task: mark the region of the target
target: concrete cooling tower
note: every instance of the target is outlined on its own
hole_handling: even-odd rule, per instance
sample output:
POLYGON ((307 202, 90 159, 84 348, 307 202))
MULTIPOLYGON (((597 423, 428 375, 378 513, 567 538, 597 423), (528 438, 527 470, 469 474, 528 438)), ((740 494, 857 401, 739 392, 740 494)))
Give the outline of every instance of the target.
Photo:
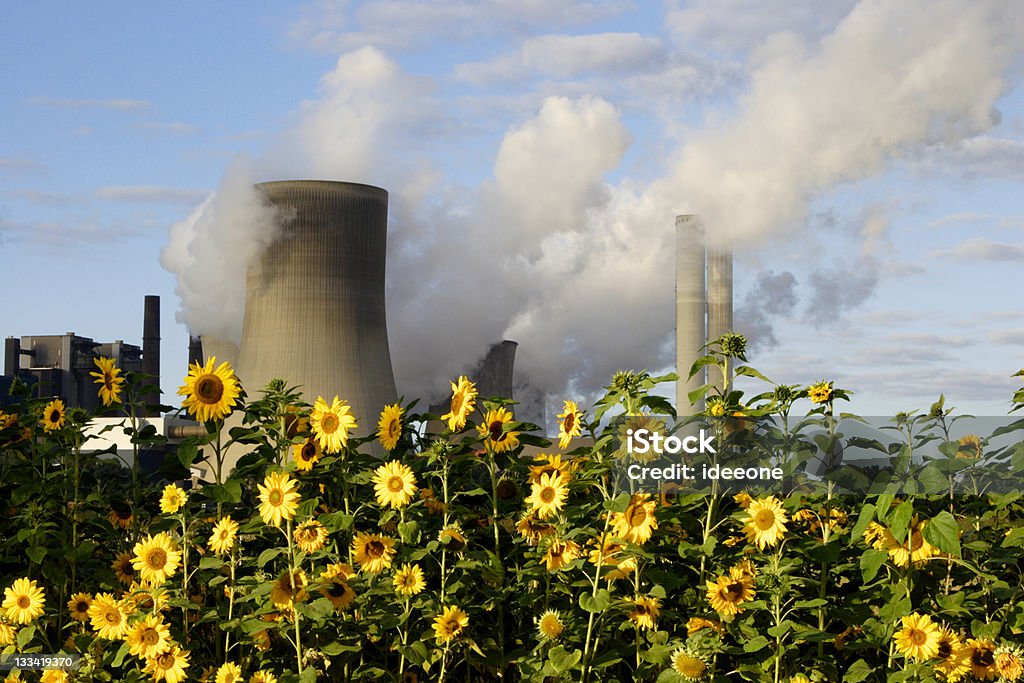
POLYGON ((259 389, 272 379, 283 378, 291 385, 300 385, 305 399, 311 403, 321 394, 329 401, 335 395, 349 402, 363 434, 373 432, 382 406, 398 401, 388 342, 385 306, 385 271, 388 193, 381 188, 355 183, 319 181, 278 181, 255 186, 287 218, 280 238, 267 248, 261 259, 249 269, 243 330, 239 353, 238 372, 251 398, 259 398, 259 389))

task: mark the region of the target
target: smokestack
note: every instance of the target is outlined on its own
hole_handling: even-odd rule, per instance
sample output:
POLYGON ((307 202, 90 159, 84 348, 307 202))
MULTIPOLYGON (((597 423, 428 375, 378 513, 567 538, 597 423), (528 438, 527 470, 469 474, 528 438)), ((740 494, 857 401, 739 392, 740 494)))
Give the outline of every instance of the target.
POLYGON ((703 410, 703 401, 690 404, 688 394, 704 385, 706 373, 702 370, 691 379, 687 379, 692 363, 703 354, 702 349, 705 343, 705 323, 706 301, 705 278, 705 252, 702 226, 697 215, 681 215, 676 217, 676 344, 677 392, 677 412, 680 416, 697 414, 703 410))
POLYGON ((11 376, 17 375, 20 368, 20 355, 21 351, 19 338, 11 336, 6 338, 5 343, 5 356, 4 375, 11 376))
POLYGON ((329 401, 335 394, 348 401, 364 435, 373 431, 382 406, 397 400, 387 334, 385 303, 385 278, 388 193, 381 188, 353 183, 318 181, 280 181, 256 185, 268 201, 289 218, 281 238, 267 248, 258 263, 252 265, 248 271, 245 313, 239 359, 239 375, 252 396, 271 379, 280 378, 300 387, 308 403, 321 394, 329 401))
POLYGON ((201 338, 195 335, 189 335, 188 358, 187 362, 189 366, 198 363, 202 364, 203 360, 203 352, 201 338))
POLYGON ((515 356, 518 343, 510 340, 505 340, 492 345, 489 349, 487 354, 469 378, 475 383, 479 397, 486 398, 494 397, 513 398, 514 392, 513 383, 515 356))
MULTIPOLYGON (((707 342, 714 341, 733 329, 733 279, 732 274, 733 266, 731 250, 707 249, 707 342)), ((716 373, 711 379, 719 389, 723 389, 721 373, 716 373)), ((732 363, 728 374, 732 375, 732 363)))
POLYGON ((160 396, 159 392, 160 378, 160 297, 156 295, 146 295, 144 302, 144 315, 142 373, 152 376, 146 380, 145 386, 154 387, 155 391, 151 389, 146 396, 145 401, 149 409, 149 414, 154 415, 159 414, 160 396))

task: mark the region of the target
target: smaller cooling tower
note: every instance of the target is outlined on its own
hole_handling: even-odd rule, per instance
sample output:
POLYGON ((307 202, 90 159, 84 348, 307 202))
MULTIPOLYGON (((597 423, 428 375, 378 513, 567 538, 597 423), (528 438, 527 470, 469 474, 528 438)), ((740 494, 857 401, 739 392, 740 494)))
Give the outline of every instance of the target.
POLYGON ((319 394, 330 401, 334 394, 349 402, 363 434, 373 432, 382 406, 398 401, 388 343, 385 306, 385 272, 388 194, 381 188, 353 183, 318 181, 282 181, 258 184, 256 189, 287 218, 280 238, 266 249, 261 259, 248 270, 245 314, 239 360, 239 375, 251 397, 273 377, 301 386, 305 399, 311 404, 319 394))

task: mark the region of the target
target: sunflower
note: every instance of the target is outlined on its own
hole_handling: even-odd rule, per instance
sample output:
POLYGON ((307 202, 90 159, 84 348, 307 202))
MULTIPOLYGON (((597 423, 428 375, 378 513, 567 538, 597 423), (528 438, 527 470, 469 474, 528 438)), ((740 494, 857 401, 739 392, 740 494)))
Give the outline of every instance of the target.
POLYGON ((706 581, 706 597, 711 607, 722 616, 728 617, 737 614, 743 610, 742 604, 753 599, 755 595, 753 578, 736 567, 732 567, 727 575, 720 576, 714 581, 706 581))
POLYGON ((563 450, 567 449, 572 439, 581 435, 582 431, 582 421, 583 413, 579 409, 577 404, 574 401, 568 400, 563 401, 563 412, 558 414, 559 424, 559 447, 563 450))
POLYGON ((0 647, 5 647, 14 644, 16 636, 16 632, 14 628, 8 624, 4 620, 0 619, 0 647))
POLYGON ((634 596, 636 597, 627 599, 627 602, 632 604, 633 608, 629 614, 629 618, 638 628, 642 629, 653 630, 655 627, 655 623, 660 611, 660 600, 656 598, 652 598, 643 596, 634 596))
POLYGON ((537 622, 538 629, 541 639, 552 640, 557 640, 564 630, 564 626, 559 611, 549 609, 543 613, 537 622))
MULTIPOLYGON (((601 576, 609 582, 628 577, 637 567, 637 559, 632 556, 622 556, 625 545, 606 535, 602 547, 589 551, 589 561, 594 564, 613 567, 601 576)), ((591 541, 596 545, 598 540, 591 541)))
POLYGON ((568 493, 568 489, 561 477, 560 473, 541 475, 540 481, 531 485, 531 495, 525 499, 525 503, 529 504, 539 519, 545 519, 555 516, 564 506, 568 493))
POLYGON ((379 505, 397 509, 408 505, 417 490, 416 478, 413 472, 408 466, 396 461, 390 461, 376 468, 373 480, 376 499, 379 505))
POLYGON ((484 440, 484 447, 496 453, 506 452, 515 449, 519 444, 518 436, 520 432, 514 431, 505 431, 505 425, 513 421, 513 416, 511 412, 502 407, 495 410, 488 410, 483 424, 477 426, 477 432, 484 440))
POLYGON ((782 538, 786 531, 787 517, 781 502, 774 495, 752 501, 747 510, 747 518, 744 529, 749 543, 756 544, 761 551, 766 547, 774 547, 782 538))
POLYGON ((916 566, 921 564, 931 557, 939 555, 940 551, 923 538, 923 529, 928 524, 927 520, 918 521, 916 516, 911 520, 910 541, 900 544, 890 532, 883 537, 882 542, 896 566, 901 567, 907 567, 911 562, 916 566))
POLYGON ((294 489, 298 487, 298 482, 291 479, 287 473, 281 472, 266 474, 264 483, 258 485, 259 495, 261 502, 259 509, 260 515, 266 525, 280 526, 282 520, 290 520, 294 518, 298 503, 301 497, 294 489))
POLYGON ((134 520, 132 509, 127 503, 121 502, 111 502, 111 510, 106 517, 113 527, 127 530, 130 528, 134 520))
POLYGON ((304 472, 311 471, 313 467, 321 458, 323 451, 319 442, 314 437, 309 437, 303 442, 292 445, 292 455, 296 470, 304 472))
POLYGON ((310 418, 311 428, 316 439, 326 453, 330 454, 339 452, 347 443, 349 431, 357 428, 356 419, 351 415, 348 403, 339 399, 336 395, 330 405, 320 396, 316 399, 310 418))
POLYGON ((378 573, 391 566, 392 560, 395 554, 393 538, 361 532, 353 539, 352 546, 353 557, 359 564, 362 570, 371 573, 378 573))
POLYGON ((120 552, 111 567, 119 581, 126 585, 130 585, 137 579, 137 573, 132 564, 132 554, 128 552, 120 552))
POLYGON ((240 683, 242 680, 242 674, 239 666, 231 662, 223 664, 218 670, 216 674, 215 683, 240 683))
POLYGON ((45 431, 53 431, 61 429, 65 423, 66 410, 65 405, 61 399, 55 399, 47 404, 43 411, 42 423, 45 431))
POLYGON ((418 594, 426 587, 426 583, 422 569, 418 565, 412 564, 404 564, 396 573, 394 577, 393 582, 396 592, 400 595, 408 597, 418 594))
POLYGON ((147 659, 144 672, 152 675, 155 682, 164 680, 168 683, 179 683, 186 680, 185 670, 189 665, 189 651, 181 649, 180 645, 174 644, 169 649, 153 658, 147 659))
POLYGON ((933 658, 938 654, 939 648, 940 633, 938 625, 933 622, 929 616, 913 613, 902 618, 902 628, 894 634, 894 639, 897 650, 906 657, 921 661, 933 658))
POLYGON ((998 675, 1005 681, 1012 682, 1019 681, 1024 674, 1024 662, 1022 662, 1021 652, 1020 647, 1004 645, 995 650, 995 668, 998 675))
POLYGON ((40 683, 65 683, 70 680, 68 673, 62 669, 47 669, 41 674, 40 683))
POLYGON ((564 482, 569 482, 572 477, 572 472, 575 467, 575 461, 572 459, 563 461, 561 454, 541 454, 538 458, 534 460, 535 464, 529 466, 530 473, 529 478, 529 483, 534 484, 539 483, 542 475, 547 474, 560 474, 564 482))
POLYGON ((956 633, 945 627, 939 627, 938 650, 935 659, 934 669, 947 681, 957 681, 964 677, 969 669, 969 662, 966 651, 960 638, 956 633))
POLYGON ((12 586, 4 589, 4 600, 0 606, 4 611, 8 622, 15 624, 25 625, 30 623, 36 618, 43 614, 45 602, 45 598, 43 590, 37 586, 36 581, 25 578, 15 579, 12 586))
POLYGON ((175 574, 180 563, 182 554, 170 537, 165 531, 153 536, 148 536, 134 545, 133 550, 132 566, 141 576, 142 580, 152 585, 159 585, 175 574))
POLYGON ((342 611, 348 608, 355 601, 356 594, 343 577, 335 575, 330 577, 326 572, 321 575, 322 584, 320 590, 321 595, 329 600, 337 610, 342 611))
POLYGON ((94 598, 88 610, 91 625, 100 637, 110 640, 119 640, 126 634, 128 626, 125 602, 115 599, 110 593, 99 593, 94 598))
POLYGON ((429 513, 436 515, 443 514, 445 507, 444 503, 436 498, 435 494, 432 488, 420 489, 420 497, 429 513))
POLYGON ((229 515, 222 518, 214 525, 208 544, 209 548, 214 552, 219 553, 229 552, 234 546, 236 539, 239 526, 229 515))
POLYGON ((959 458, 981 458, 983 454, 983 446, 979 436, 972 434, 968 434, 958 439, 958 449, 956 455, 959 458))
POLYGON ((296 527, 293 533, 294 540, 300 549, 305 553, 310 554, 323 548, 326 542, 328 535, 327 529, 318 521, 312 519, 303 522, 296 527))
POLYGON ((83 622, 88 620, 88 610, 92 601, 92 596, 88 593, 79 592, 71 596, 67 604, 67 608, 72 619, 76 621, 83 622))
POLYGON ((436 638, 442 644, 450 642, 455 638, 468 626, 469 618, 467 614, 456 606, 444 607, 441 613, 433 620, 433 626, 436 638))
POLYGON ((125 381, 120 369, 116 367, 115 362, 112 358, 100 357, 94 359, 94 363, 100 372, 89 372, 90 376, 95 377, 94 383, 99 385, 98 394, 102 401, 104 406, 109 406, 115 403, 121 403, 120 395, 125 381))
POLYGON ((187 493, 173 482, 165 487, 162 493, 160 501, 160 509, 165 514, 175 514, 187 501, 187 493))
POLYGON ((469 414, 474 410, 477 391, 474 383, 470 382, 466 376, 460 376, 456 382, 451 382, 452 397, 450 404, 450 412, 441 416, 441 420, 448 420, 448 431, 455 432, 464 428, 469 414))
POLYGON ((286 570, 278 577, 272 586, 270 595, 271 601, 277 609, 288 609, 293 607, 295 602, 302 602, 308 598, 308 594, 305 589, 308 584, 305 572, 299 568, 293 572, 286 570))
POLYGON ((185 397, 182 406, 201 423, 224 419, 231 413, 241 394, 241 386, 230 364, 226 362, 216 365, 216 358, 211 356, 203 366, 197 361, 190 367, 183 384, 176 393, 185 397))
POLYGON ((707 662, 697 654, 685 648, 680 648, 671 654, 671 664, 672 668, 682 679, 688 683, 699 681, 703 679, 708 669, 707 662))
POLYGON ((997 679, 998 675, 995 664, 995 647, 992 641, 988 639, 970 639, 966 640, 965 657, 970 667, 971 674, 976 678, 982 681, 997 679))
POLYGON ((166 589, 162 587, 153 587, 133 582, 125 592, 123 597, 127 612, 134 612, 136 608, 148 611, 160 611, 165 609, 168 597, 166 589))
POLYGON ((821 404, 829 402, 833 399, 834 393, 833 382, 827 382, 823 380, 811 385, 808 389, 808 397, 811 399, 812 403, 821 404))
POLYGON ((657 503, 653 500, 649 500, 650 496, 646 493, 639 493, 631 496, 625 512, 619 513, 613 513, 611 519, 613 535, 619 538, 638 545, 649 540, 653 532, 658 526, 654 513, 657 503))
POLYGON ((170 649, 172 641, 168 627, 161 616, 148 616, 134 623, 128 630, 125 640, 129 646, 131 654, 140 658, 150 659, 170 649))
POLYGON ((273 673, 264 671, 258 671, 251 676, 248 683, 277 683, 277 678, 273 673))
POLYGON ((721 622, 700 617, 693 617, 688 620, 686 625, 687 629, 687 636, 691 635, 705 629, 709 629, 720 633, 724 631, 721 622))
POLYGON ((389 451, 393 450, 397 445, 402 433, 402 418, 404 414, 404 409, 397 404, 391 404, 384 407, 379 418, 377 435, 378 439, 384 448, 389 451))
POLYGON ((465 536, 458 522, 447 526, 440 530, 438 534, 438 542, 448 550, 454 552, 460 552, 466 547, 467 541, 465 536))
POLYGON ((535 511, 531 510, 524 513, 516 525, 516 529, 529 545, 536 545, 539 540, 555 533, 555 528, 550 524, 539 521, 535 511))
POLYGON ((543 558, 548 571, 553 572, 558 570, 572 562, 578 558, 580 554, 580 548, 578 544, 573 541, 554 538, 543 558))
POLYGON ((740 492, 733 496, 734 501, 738 505, 744 509, 748 509, 753 501, 752 497, 748 493, 744 492, 740 492))

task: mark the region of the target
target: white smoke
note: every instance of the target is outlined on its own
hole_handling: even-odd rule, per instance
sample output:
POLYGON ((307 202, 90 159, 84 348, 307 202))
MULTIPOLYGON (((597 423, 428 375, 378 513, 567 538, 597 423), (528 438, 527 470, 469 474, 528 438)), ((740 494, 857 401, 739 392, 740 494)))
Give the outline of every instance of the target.
POLYGON ((863 0, 818 44, 807 44, 793 33, 774 34, 754 56, 749 88, 734 119, 701 132, 687 143, 677 166, 676 179, 697 212, 719 230, 708 237, 717 244, 739 241, 749 243, 798 230, 805 222, 810 201, 837 184, 876 174, 891 160, 926 145, 954 142, 987 130, 998 121, 993 105, 1008 86, 1003 75, 1021 47, 1024 5, 998 0, 863 0))
MULTIPOLYGON (((457 147, 464 122, 448 120, 427 79, 410 75, 377 48, 364 48, 343 55, 321 82, 317 99, 303 104, 249 176, 232 166, 216 195, 172 231, 161 262, 178 277, 183 319, 193 331, 237 341, 241 327, 245 266, 274 235, 264 208, 248 189, 252 181, 315 178, 371 183, 389 189, 388 314, 390 343, 400 392, 411 398, 443 390, 446 379, 472 367, 493 343, 505 338, 518 341, 517 366, 545 391, 560 396, 591 393, 619 367, 669 367, 673 357, 674 215, 702 213, 712 245, 753 244, 804 228, 811 203, 834 185, 867 177, 929 145, 954 143, 992 127, 995 101, 1008 88, 1003 76, 1020 47, 1023 5, 995 0, 863 0, 829 32, 811 42, 784 33, 771 36, 750 58, 748 87, 733 116, 690 135, 679 150, 647 150, 647 154, 669 156, 668 175, 648 184, 608 180, 621 166, 633 139, 617 106, 595 96, 550 97, 506 131, 493 161, 493 177, 473 187, 460 187, 456 169, 437 165, 443 147, 457 147)), ((854 304, 870 294, 873 278, 860 280, 854 292, 818 273, 806 281, 816 289, 808 298, 811 317, 854 304)))

